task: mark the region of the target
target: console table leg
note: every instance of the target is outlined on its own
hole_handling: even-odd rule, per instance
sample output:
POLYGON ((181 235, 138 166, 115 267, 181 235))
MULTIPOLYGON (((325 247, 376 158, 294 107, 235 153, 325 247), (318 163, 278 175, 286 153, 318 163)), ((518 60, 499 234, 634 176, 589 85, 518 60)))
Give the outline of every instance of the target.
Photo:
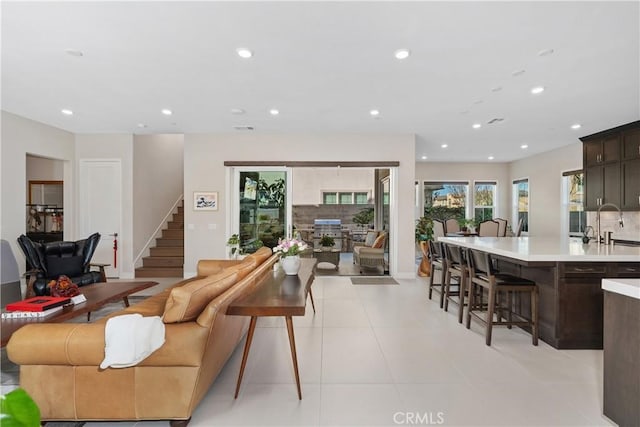
POLYGON ((252 315, 251 319, 244 350, 243 355, 241 366, 237 382, 237 385, 235 393, 234 398, 238 398, 239 391, 243 376, 249 352, 251 345, 254 332, 256 325, 257 317, 252 315))
POLYGON ((302 399, 301 395, 301 391, 297 360, 297 356, 296 351, 294 335, 292 317, 290 316, 286 316, 286 321, 289 338, 292 357, 294 369, 296 380, 297 389, 299 400, 302 399))
POLYGON ((315 304, 314 305, 314 300, 311 288, 309 290, 309 294, 311 301, 312 306, 314 314, 316 313, 315 304))

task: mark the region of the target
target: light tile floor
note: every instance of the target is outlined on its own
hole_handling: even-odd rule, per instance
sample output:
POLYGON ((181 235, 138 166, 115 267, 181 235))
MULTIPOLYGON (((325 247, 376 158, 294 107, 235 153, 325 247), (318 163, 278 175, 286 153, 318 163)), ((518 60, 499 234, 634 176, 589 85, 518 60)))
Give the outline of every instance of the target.
MULTIPOLYGON (((428 301, 425 279, 399 280, 400 285, 351 285, 349 277, 317 277, 313 286, 317 312, 314 316, 309 304, 306 316, 294 319, 303 401, 297 399, 286 330, 281 318, 264 318, 259 321, 239 398, 235 401, 233 394, 242 354, 242 344, 235 352, 193 415, 190 426, 369 426, 386 425, 537 426, 591 426, 612 425, 602 414, 602 351, 578 350, 559 351, 542 342, 538 347, 532 346, 530 336, 519 329, 495 328, 492 347, 485 347, 482 328, 474 323, 470 331, 458 324, 455 305, 446 313, 440 309, 436 299, 428 301)), ((169 422, 90 422, 87 427, 167 426, 169 422)))

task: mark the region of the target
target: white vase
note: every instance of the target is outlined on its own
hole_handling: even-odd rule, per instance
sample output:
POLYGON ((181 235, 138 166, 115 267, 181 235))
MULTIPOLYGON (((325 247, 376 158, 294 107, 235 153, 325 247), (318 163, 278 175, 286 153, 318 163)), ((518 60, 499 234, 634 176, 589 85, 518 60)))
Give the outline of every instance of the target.
POLYGON ((280 261, 281 266, 286 275, 297 275, 301 264, 300 257, 297 255, 292 256, 282 257, 280 261))

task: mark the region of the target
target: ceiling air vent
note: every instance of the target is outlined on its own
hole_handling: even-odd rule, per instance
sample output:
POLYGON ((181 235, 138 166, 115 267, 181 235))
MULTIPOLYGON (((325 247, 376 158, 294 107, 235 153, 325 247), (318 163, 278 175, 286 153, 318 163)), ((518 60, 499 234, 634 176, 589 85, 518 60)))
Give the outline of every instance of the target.
POLYGON ((499 123, 505 120, 503 119, 505 118, 494 118, 489 121, 488 120, 488 124, 492 124, 499 123))
POLYGON ((237 125, 232 127, 236 130, 245 131, 250 131, 254 130, 254 128, 253 126, 243 125, 237 125))

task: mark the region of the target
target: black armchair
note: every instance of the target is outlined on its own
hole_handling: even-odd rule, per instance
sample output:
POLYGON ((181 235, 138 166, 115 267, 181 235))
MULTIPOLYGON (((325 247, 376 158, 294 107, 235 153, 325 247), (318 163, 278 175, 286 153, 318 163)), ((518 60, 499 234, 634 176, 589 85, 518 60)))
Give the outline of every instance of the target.
POLYGON ((23 234, 17 240, 31 268, 27 273, 28 278, 27 291, 27 297, 32 296, 48 295, 49 291, 47 284, 50 280, 56 280, 61 274, 69 277, 71 281, 80 287, 86 285, 99 282, 106 282, 106 277, 104 269, 105 264, 95 264, 100 271, 91 271, 92 264, 90 262, 100 239, 100 233, 94 233, 87 238, 73 242, 65 241, 42 243, 36 243, 23 234))

